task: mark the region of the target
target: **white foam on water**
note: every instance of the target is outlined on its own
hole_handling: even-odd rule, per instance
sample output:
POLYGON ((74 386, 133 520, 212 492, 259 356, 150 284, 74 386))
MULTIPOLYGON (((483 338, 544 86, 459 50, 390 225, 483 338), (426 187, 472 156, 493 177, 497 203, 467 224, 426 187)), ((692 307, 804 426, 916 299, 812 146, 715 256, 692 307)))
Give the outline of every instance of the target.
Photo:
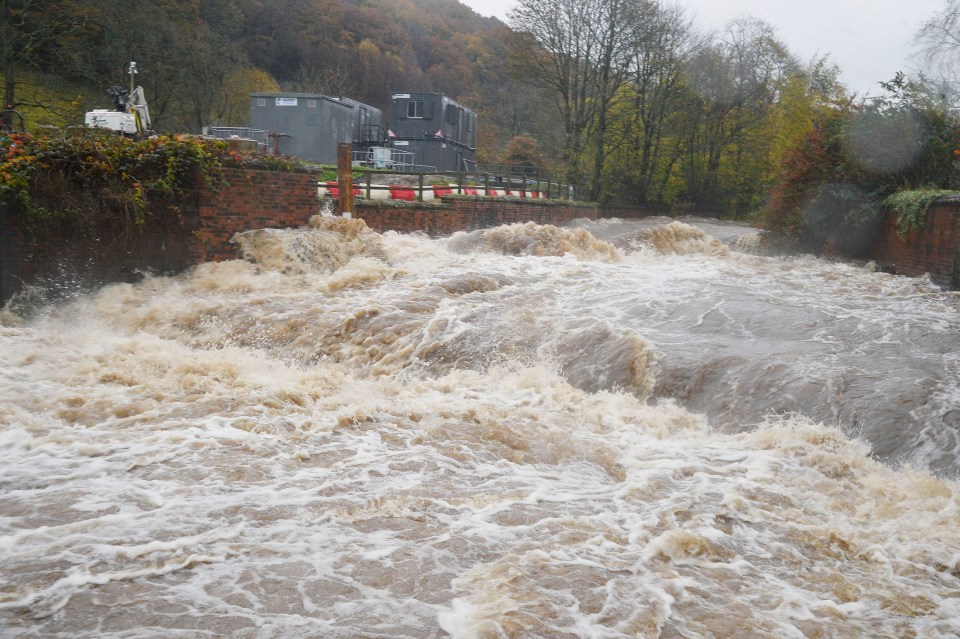
MULTIPOLYGON (((0 331, 0 620, 4 637, 790 637, 954 637, 960 629, 960 484, 918 468, 872 460, 868 443, 799 415, 742 423, 742 432, 722 432, 703 416, 656 392, 692 351, 737 373, 776 338, 833 350, 833 367, 866 351, 878 363, 905 336, 920 350, 940 343, 941 361, 952 361, 955 298, 897 278, 810 260, 789 261, 714 252, 661 256, 623 254, 619 263, 573 255, 521 255, 447 250, 444 241, 387 233, 332 268, 313 237, 261 243, 270 264, 240 261, 203 265, 178 277, 114 286, 29 322, 5 322, 0 331), (737 308, 749 284, 760 289, 746 312, 737 308), (297 245, 296 267, 276 252, 297 245), (784 308, 796 314, 792 331, 784 331, 784 308), (849 344, 867 334, 880 345, 849 344)), ((822 349, 793 369, 770 368, 784 379, 771 386, 796 394, 798 376, 817 378, 822 349)), ((778 404, 743 387, 730 391, 729 403, 778 404)), ((953 387, 942 378, 936 401, 948 408, 953 387)))

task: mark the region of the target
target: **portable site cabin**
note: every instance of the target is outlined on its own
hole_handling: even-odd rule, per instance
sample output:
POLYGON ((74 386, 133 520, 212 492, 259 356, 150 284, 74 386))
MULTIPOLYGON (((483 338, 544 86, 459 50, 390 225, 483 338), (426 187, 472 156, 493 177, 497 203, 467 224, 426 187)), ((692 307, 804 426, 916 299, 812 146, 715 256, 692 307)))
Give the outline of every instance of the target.
POLYGON ((335 164, 337 160, 337 143, 349 142, 357 146, 372 146, 382 143, 382 112, 377 108, 346 98, 304 93, 251 93, 251 128, 266 130, 281 154, 323 164, 335 164))
POLYGON ((413 152, 417 170, 458 171, 464 170, 471 171, 476 170, 476 149, 477 117, 476 113, 441 93, 396 93, 391 96, 388 141, 394 149, 413 152))

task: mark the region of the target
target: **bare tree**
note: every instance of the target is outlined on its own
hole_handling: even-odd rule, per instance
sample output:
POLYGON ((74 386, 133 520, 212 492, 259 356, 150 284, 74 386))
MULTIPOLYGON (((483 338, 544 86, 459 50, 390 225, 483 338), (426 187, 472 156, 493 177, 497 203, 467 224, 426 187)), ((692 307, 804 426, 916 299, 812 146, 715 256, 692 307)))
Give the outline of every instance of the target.
POLYGON ((753 147, 765 139, 758 134, 771 108, 777 101, 784 81, 790 73, 798 71, 799 65, 768 24, 756 19, 741 19, 730 23, 714 42, 699 52, 690 68, 690 82, 700 106, 701 120, 696 136, 688 147, 687 182, 695 200, 712 209, 749 207, 754 191, 759 188, 755 167, 747 167, 746 163, 762 162, 763 153, 754 153, 753 147), (730 174, 739 185, 723 184, 722 173, 730 174))
POLYGON ((564 146, 561 157, 566 178, 578 184, 588 184, 592 198, 600 192, 600 179, 605 157, 608 114, 626 75, 632 26, 639 18, 646 0, 520 0, 510 16, 511 25, 517 31, 512 54, 516 69, 534 84, 550 89, 554 93, 564 129, 564 146), (593 152, 584 169, 584 154, 589 149, 593 152))
POLYGON ((917 56, 925 68, 925 72, 939 80, 945 93, 949 93, 954 102, 960 90, 960 0, 946 0, 944 8, 925 21, 917 31, 914 41, 918 48, 917 56))

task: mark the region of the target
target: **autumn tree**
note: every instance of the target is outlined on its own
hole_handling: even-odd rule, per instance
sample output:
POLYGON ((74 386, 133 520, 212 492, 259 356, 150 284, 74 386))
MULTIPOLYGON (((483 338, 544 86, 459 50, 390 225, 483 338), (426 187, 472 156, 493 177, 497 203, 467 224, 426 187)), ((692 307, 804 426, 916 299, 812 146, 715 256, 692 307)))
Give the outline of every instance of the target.
POLYGON ((516 72, 522 73, 534 83, 550 89, 554 95, 564 132, 561 161, 566 179, 587 188, 591 199, 599 195, 602 168, 605 160, 608 115, 626 74, 628 54, 632 31, 624 26, 636 24, 642 14, 642 0, 520 0, 510 15, 511 24, 517 30, 512 53, 516 72))
POLYGON ((604 188, 608 196, 624 203, 639 205, 670 202, 675 198, 671 191, 687 140, 687 135, 693 119, 691 96, 686 84, 687 64, 700 45, 700 38, 694 32, 690 21, 679 6, 650 5, 643 20, 633 26, 634 32, 630 53, 627 78, 615 107, 608 144, 611 157, 604 188))
POLYGON ((512 166, 517 166, 532 167, 538 169, 542 169, 544 165, 543 159, 540 153, 538 143, 532 136, 526 135, 517 135, 510 139, 505 148, 503 159, 503 163, 512 166))
POLYGON ((3 106, 17 107, 16 90, 18 66, 24 65, 42 69, 52 66, 57 60, 60 53, 59 44, 71 35, 80 31, 89 21, 83 6, 68 2, 52 2, 37 0, 0 0, 0 62, 4 77, 4 89, 3 106))
POLYGON ((761 174, 768 160, 769 136, 764 134, 764 124, 772 107, 778 100, 783 81, 797 68, 797 63, 767 23, 753 19, 741 19, 733 22, 709 45, 699 51, 690 68, 690 84, 697 97, 700 115, 700 123, 688 148, 686 163, 687 188, 693 200, 712 211, 730 210, 744 212, 758 207, 763 190, 761 174))

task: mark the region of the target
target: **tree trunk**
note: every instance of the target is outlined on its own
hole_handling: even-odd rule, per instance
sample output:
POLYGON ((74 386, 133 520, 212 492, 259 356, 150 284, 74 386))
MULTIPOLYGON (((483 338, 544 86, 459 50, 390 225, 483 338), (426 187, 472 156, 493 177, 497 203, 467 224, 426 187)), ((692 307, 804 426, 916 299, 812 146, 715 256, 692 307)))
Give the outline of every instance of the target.
POLYGON ((7 3, 0 3, 0 53, 3 59, 4 85, 4 98, 0 110, 11 108, 15 107, 15 53, 13 49, 13 35, 10 31, 11 11, 7 3))

